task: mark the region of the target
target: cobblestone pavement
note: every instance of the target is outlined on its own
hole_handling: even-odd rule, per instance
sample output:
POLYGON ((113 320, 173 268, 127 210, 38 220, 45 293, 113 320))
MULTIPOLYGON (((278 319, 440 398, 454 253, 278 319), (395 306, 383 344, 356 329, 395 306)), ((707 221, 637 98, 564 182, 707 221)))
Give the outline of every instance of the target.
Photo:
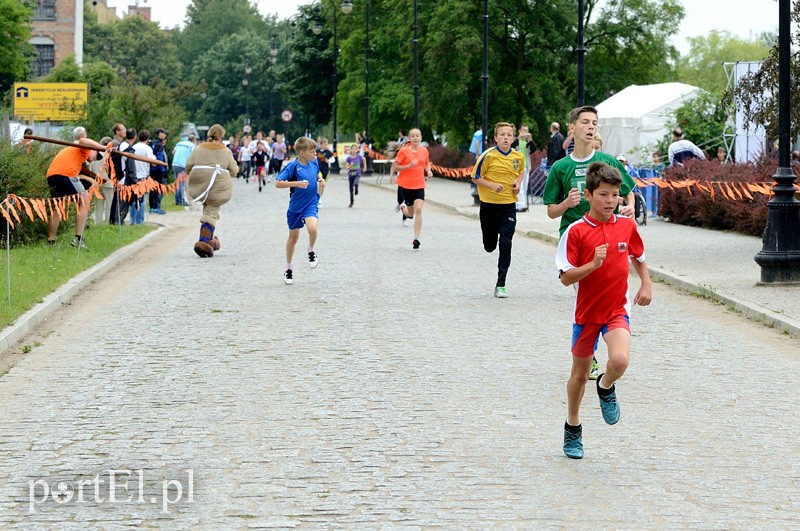
MULTIPOLYGON (((240 180, 217 228, 223 247, 211 260, 200 260, 192 251, 196 228, 178 228, 79 296, 39 336, 35 347, 0 382, 0 527, 68 529, 146 527, 223 529, 240 528, 344 527, 797 528, 800 524, 800 457, 795 376, 800 373, 798 341, 657 284, 652 307, 634 309, 632 366, 618 386, 623 418, 616 426, 605 426, 590 387, 583 408, 585 460, 568 460, 561 452, 573 291, 556 281, 553 246, 527 238, 516 238, 506 300, 492 298, 496 257, 482 251, 478 222, 439 208, 426 207, 421 251, 411 251, 412 234, 392 211, 394 193, 364 186, 354 209, 347 209, 346 181, 334 178, 320 210, 319 268, 310 271, 304 260, 305 234, 300 241, 294 286, 282 284, 286 193, 270 188, 260 194, 240 180), (109 470, 131 469, 131 477, 117 478, 116 502, 109 501, 109 470)), ((197 212, 166 215, 186 220, 197 212)))

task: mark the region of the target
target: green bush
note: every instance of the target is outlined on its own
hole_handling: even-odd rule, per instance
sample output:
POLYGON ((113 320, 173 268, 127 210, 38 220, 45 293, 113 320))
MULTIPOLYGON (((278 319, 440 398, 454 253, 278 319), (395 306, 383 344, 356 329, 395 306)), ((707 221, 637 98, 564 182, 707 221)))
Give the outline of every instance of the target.
MULTIPOLYGON (((46 178, 47 170, 53 157, 58 152, 58 148, 40 144, 36 142, 29 145, 11 145, 8 140, 1 140, 0 145, 0 203, 10 194, 28 198, 48 198, 50 194, 46 178)), ((18 224, 11 231, 11 245, 34 241, 46 237, 47 225, 39 220, 32 222, 25 216, 21 216, 22 222, 18 224)), ((5 219, 0 215, 0 239, 5 247, 7 228, 5 219)), ((75 215, 69 218, 74 223, 75 215)))

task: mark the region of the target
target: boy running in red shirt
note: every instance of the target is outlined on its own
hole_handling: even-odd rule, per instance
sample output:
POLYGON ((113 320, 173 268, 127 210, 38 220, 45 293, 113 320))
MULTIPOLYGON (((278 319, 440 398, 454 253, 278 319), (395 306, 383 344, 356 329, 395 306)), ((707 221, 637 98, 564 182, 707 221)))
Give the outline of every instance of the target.
POLYGON ((605 373, 600 375, 596 381, 602 414, 606 423, 612 425, 619 421, 620 411, 616 396, 615 382, 623 375, 628 366, 630 345, 630 330, 629 326, 630 304, 628 297, 629 257, 634 257, 632 263, 642 283, 632 302, 642 306, 650 304, 652 296, 651 282, 645 260, 644 245, 633 220, 613 214, 619 203, 622 179, 618 169, 596 161, 587 168, 584 196, 589 203, 589 212, 569 226, 560 240, 556 260, 562 284, 566 286, 578 283, 572 339, 572 369, 568 384, 568 414, 564 429, 564 452, 569 458, 579 459, 583 457, 582 432, 579 411, 598 338, 602 334, 608 348, 608 362, 605 373))

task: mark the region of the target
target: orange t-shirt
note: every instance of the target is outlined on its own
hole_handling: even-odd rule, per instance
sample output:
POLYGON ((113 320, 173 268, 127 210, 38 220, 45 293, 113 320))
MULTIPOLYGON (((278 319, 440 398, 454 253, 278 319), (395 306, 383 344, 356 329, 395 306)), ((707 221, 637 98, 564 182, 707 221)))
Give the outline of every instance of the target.
POLYGON ((398 153, 395 159, 396 164, 402 166, 406 166, 411 163, 415 158, 418 162, 417 165, 407 169, 399 171, 397 178, 397 182, 398 186, 408 189, 425 189, 425 174, 429 158, 429 154, 427 148, 421 145, 416 152, 412 151, 410 145, 405 145, 398 153))
POLYGON ((88 161, 91 151, 73 147, 66 147, 55 156, 48 169, 47 173, 47 177, 58 175, 69 177, 76 177, 80 174, 83 164, 88 161))

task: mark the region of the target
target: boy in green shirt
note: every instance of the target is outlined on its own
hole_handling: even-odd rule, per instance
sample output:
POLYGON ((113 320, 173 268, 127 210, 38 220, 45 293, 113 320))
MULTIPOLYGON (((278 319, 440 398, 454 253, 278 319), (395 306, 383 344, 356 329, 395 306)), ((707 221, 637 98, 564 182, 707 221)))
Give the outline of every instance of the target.
MULTIPOLYGON (((598 120, 598 110, 591 106, 582 106, 572 110, 569 115, 569 133, 574 139, 575 150, 569 155, 554 162, 548 174, 543 193, 543 202, 547 207, 547 214, 552 219, 561 218, 559 238, 572 223, 581 219, 589 210, 589 203, 584 196, 587 169, 592 162, 602 162, 616 168, 622 176, 622 183, 620 189, 620 197, 626 198, 626 205, 614 212, 626 217, 634 217, 635 203, 633 192, 635 183, 622 164, 611 155, 594 150, 592 143, 597 134, 598 120)), ((596 380, 600 369, 597 360, 593 358, 589 379, 596 380)))

